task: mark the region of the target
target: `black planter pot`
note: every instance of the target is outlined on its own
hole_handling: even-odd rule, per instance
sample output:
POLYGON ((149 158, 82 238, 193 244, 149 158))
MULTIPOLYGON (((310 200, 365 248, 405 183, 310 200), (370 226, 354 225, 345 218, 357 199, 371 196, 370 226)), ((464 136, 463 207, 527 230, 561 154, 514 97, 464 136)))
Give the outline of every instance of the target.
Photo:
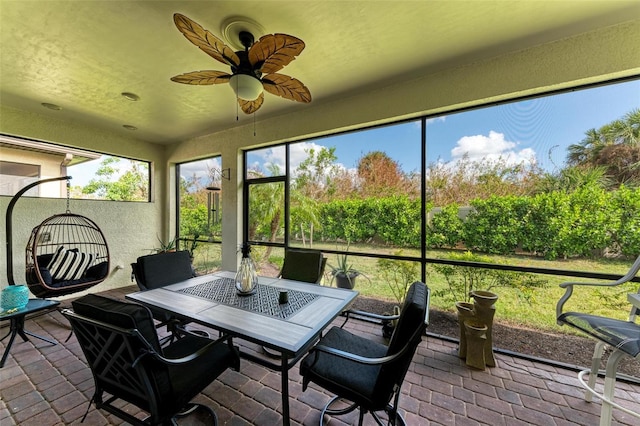
POLYGON ((356 277, 360 274, 356 273, 351 273, 347 274, 343 272, 339 272, 334 275, 336 282, 337 288, 350 289, 354 289, 356 277))

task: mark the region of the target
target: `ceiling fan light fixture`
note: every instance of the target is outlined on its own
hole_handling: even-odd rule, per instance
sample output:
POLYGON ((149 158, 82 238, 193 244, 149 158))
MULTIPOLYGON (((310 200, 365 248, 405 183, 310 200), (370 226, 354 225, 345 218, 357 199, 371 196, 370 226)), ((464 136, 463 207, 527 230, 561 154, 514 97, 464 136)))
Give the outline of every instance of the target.
POLYGON ((252 76, 245 74, 237 74, 230 77, 229 83, 237 97, 248 101, 252 101, 258 98, 263 91, 263 86, 260 80, 252 76))

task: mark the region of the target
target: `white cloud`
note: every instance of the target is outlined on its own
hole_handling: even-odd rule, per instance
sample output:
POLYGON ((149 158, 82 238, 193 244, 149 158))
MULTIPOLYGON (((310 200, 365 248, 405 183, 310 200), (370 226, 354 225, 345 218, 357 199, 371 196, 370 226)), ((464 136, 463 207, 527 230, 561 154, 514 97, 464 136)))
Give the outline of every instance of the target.
POLYGON ((536 154, 534 150, 530 148, 517 149, 519 143, 505 140, 504 134, 493 131, 490 131, 488 136, 483 135, 465 136, 458 140, 456 147, 451 150, 452 161, 456 162, 466 155, 470 161, 490 160, 489 161, 501 159, 509 164, 529 163, 535 161, 536 154))
MULTIPOLYGON (((429 117, 426 121, 427 125, 432 124, 434 124, 438 122, 443 122, 443 124, 446 120, 446 115, 436 117, 430 118, 429 117)), ((421 123, 420 122, 416 122, 420 125, 421 127, 421 123)))
POLYGON ((301 142, 301 143, 290 144, 290 161, 291 165, 294 170, 298 167, 300 163, 307 159, 309 150, 313 149, 316 153, 326 147, 312 142, 301 142))
POLYGON ((198 179, 203 180, 204 183, 208 183, 209 178, 208 175, 208 170, 210 169, 221 170, 221 165, 218 157, 196 161, 187 163, 181 163, 180 168, 181 177, 185 179, 189 179, 194 177, 194 176, 198 179))
POLYGON ((276 165, 282 173, 285 171, 285 150, 284 146, 277 146, 277 147, 254 150, 249 153, 249 169, 257 169, 268 173, 272 165, 276 165))
MULTIPOLYGON (((98 169, 102 166, 102 162, 111 157, 107 155, 103 155, 98 158, 90 161, 71 166, 67 170, 68 174, 72 176, 71 182, 72 186, 87 186, 92 179, 104 179, 104 177, 100 177, 96 175, 98 169)), ((115 170, 110 179, 111 183, 117 181, 122 175, 131 170, 133 163, 138 161, 112 156, 115 158, 119 158, 120 161, 110 164, 110 167, 115 170)), ((139 162, 143 164, 147 163, 139 162)))

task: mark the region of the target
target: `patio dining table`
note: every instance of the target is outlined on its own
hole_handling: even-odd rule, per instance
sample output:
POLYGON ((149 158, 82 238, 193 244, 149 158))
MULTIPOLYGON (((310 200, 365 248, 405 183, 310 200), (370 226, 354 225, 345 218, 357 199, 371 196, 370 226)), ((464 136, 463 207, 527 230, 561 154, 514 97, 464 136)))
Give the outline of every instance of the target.
POLYGON ((288 372, 309 350, 317 340, 323 330, 354 300, 358 293, 354 291, 277 278, 259 277, 256 292, 248 296, 241 296, 236 293, 234 282, 235 272, 222 271, 213 274, 200 276, 161 288, 127 294, 126 298, 154 308, 160 308, 186 319, 262 346, 280 354, 279 363, 246 351, 241 351, 241 357, 279 371, 281 375, 282 413, 283 425, 290 425, 288 372), (286 303, 281 303, 281 291, 287 291, 286 303))

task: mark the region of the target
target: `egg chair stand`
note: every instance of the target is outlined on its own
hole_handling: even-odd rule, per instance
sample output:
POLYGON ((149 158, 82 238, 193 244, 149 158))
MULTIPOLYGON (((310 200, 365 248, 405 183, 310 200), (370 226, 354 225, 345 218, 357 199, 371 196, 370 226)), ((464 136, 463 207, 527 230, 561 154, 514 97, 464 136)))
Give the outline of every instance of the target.
POLYGON ((107 278, 109 269, 109 250, 103 233, 93 221, 83 216, 71 213, 69 209, 70 189, 70 175, 36 181, 23 188, 11 199, 6 212, 6 252, 7 278, 9 285, 15 285, 13 274, 12 216, 14 205, 21 196, 30 189, 43 183, 67 180, 67 208, 65 213, 54 215, 46 219, 32 230, 26 249, 25 270, 26 283, 32 294, 39 298, 57 297, 85 290, 102 282, 107 278))

